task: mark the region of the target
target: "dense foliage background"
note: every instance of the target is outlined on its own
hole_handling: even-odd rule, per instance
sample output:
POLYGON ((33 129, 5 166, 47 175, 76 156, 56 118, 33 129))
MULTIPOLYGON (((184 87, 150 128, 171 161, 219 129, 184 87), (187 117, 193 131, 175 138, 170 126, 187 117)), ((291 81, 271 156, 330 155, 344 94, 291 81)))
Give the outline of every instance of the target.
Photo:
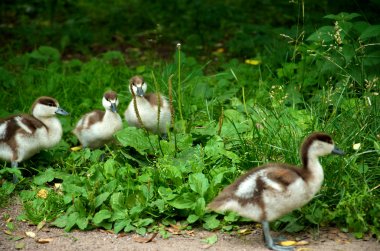
POLYGON ((61 106, 71 113, 70 117, 61 118, 65 134, 58 146, 35 156, 21 165, 21 172, 15 172, 4 161, 0 170, 1 186, 0 201, 4 202, 13 194, 20 195, 26 212, 20 217, 36 224, 46 220, 69 231, 73 228, 86 229, 101 227, 116 231, 135 231, 142 234, 148 231, 159 231, 164 236, 169 236, 163 226, 180 221, 184 228, 202 226, 207 229, 221 228, 227 231, 234 230, 243 219, 231 213, 224 216, 206 211, 205 206, 224 187, 245 171, 269 161, 277 161, 299 164, 298 150, 301 140, 312 131, 324 131, 331 134, 340 148, 347 153, 344 158, 327 157, 322 160, 325 171, 325 181, 321 192, 307 205, 273 223, 275 228, 296 231, 315 226, 336 225, 360 238, 367 234, 380 238, 380 153, 379 42, 380 38, 379 1, 279 1, 274 0, 250 1, 229 0, 187 1, 70 1, 6 0, 1 2, 0 47, 0 117, 27 111, 38 96, 49 95, 58 99, 61 106), (142 74, 149 84, 149 89, 167 94, 169 78, 172 74, 176 123, 167 140, 127 126, 115 136, 121 143, 96 150, 71 151, 70 147, 79 144, 71 131, 81 115, 93 109, 101 109, 101 98, 105 90, 112 89, 120 94, 119 113, 123 112, 131 98, 127 87, 129 78, 136 74, 142 74), (16 186, 7 181, 13 172, 22 179, 16 186), (98 162, 102 155, 105 162, 98 162))

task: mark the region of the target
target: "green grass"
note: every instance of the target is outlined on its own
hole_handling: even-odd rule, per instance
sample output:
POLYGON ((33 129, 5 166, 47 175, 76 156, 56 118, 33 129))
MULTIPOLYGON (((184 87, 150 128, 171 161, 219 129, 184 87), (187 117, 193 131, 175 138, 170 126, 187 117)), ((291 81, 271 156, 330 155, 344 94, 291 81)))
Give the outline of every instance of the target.
MULTIPOLYGON (((366 35, 372 26, 362 26, 351 16, 344 21, 348 36, 337 46, 324 29, 319 39, 316 34, 296 47, 289 46, 288 50, 296 57, 277 64, 269 61, 257 66, 243 63, 236 59, 225 59, 221 62, 204 64, 184 53, 179 54, 173 45, 173 61, 144 62, 132 68, 125 64, 124 55, 119 51, 110 51, 85 61, 61 59, 60 51, 44 45, 30 52, 15 56, 0 65, 1 84, 5 91, 0 97, 0 117, 17 112, 27 112, 36 97, 48 94, 58 99, 60 105, 70 113, 70 117, 61 117, 64 133, 61 143, 53 149, 41 153, 21 164, 23 178, 16 188, 8 182, 3 182, 0 195, 6 198, 13 192, 21 196, 25 209, 24 217, 35 224, 45 219, 68 231, 74 228, 85 230, 101 227, 119 232, 135 231, 140 234, 157 230, 156 223, 169 224, 177 221, 188 227, 201 226, 207 229, 231 229, 245 220, 231 213, 223 215, 205 211, 205 207, 220 191, 248 169, 272 161, 300 164, 298 149, 304 137, 314 131, 323 131, 332 135, 338 146, 347 153, 344 157, 329 156, 321 160, 325 170, 325 182, 319 194, 307 205, 272 223, 277 228, 292 232, 323 225, 336 225, 345 231, 353 232, 359 238, 368 233, 380 236, 379 140, 380 119, 380 102, 378 94, 378 58, 368 57, 374 53, 378 37, 366 35), (79 141, 70 133, 80 116, 93 109, 101 109, 101 98, 105 90, 112 89, 120 94, 119 113, 124 112, 131 98, 128 89, 128 79, 135 74, 143 75, 148 83, 150 92, 158 89, 167 96, 169 76, 173 75, 174 104, 177 112, 175 127, 166 140, 125 125, 115 136, 120 144, 92 151, 87 149, 76 152, 69 151, 79 141), (49 191, 48 199, 39 198, 36 193, 43 188, 49 191), (359 50, 361 42, 368 44, 368 51, 359 50), (62 183, 62 189, 53 189, 55 183, 62 183), (353 144, 361 143, 359 150, 353 150, 353 144), (326 68, 326 62, 330 62, 334 69, 326 68), (328 51, 322 42, 331 44, 328 51), (101 154, 105 156, 103 162, 99 161, 101 154), (348 46, 358 46, 352 51, 348 46)), ((0 175, 4 179, 11 177, 9 165, 3 164, 0 175)), ((334 30, 333 25, 326 30, 334 30)))

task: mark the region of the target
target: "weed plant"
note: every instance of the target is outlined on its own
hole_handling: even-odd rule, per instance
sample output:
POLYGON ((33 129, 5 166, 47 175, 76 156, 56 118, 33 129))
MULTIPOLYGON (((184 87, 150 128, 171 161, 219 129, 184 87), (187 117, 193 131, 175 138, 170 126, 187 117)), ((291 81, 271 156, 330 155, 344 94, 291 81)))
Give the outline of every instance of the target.
MULTIPOLYGON (((325 170, 325 182, 319 194, 306 206, 287 215, 272 224, 277 228, 292 232, 315 226, 336 225, 345 231, 353 232, 359 239, 368 233, 380 238, 380 171, 379 167, 380 155, 380 106, 377 70, 380 62, 377 56, 380 32, 378 26, 355 20, 359 15, 342 13, 325 17, 334 23, 319 29, 297 45, 288 47, 294 56, 279 65, 273 65, 269 62, 259 65, 245 64, 233 59, 222 62, 217 72, 205 74, 207 67, 178 49, 170 63, 142 64, 132 69, 125 64, 124 55, 118 51, 107 52, 85 62, 77 60, 61 60, 60 50, 44 45, 31 52, 16 56, 0 66, 3 93, 0 97, 0 112, 1 118, 13 112, 26 112, 36 97, 51 94, 72 116, 60 119, 64 129, 63 140, 54 149, 46 151, 21 164, 23 191, 19 193, 24 204, 24 218, 36 224, 41 221, 49 221, 67 231, 77 228, 84 230, 96 228, 112 229, 115 233, 135 231, 140 234, 157 230, 168 236, 159 226, 178 222, 185 228, 200 226, 208 230, 221 228, 227 231, 246 220, 231 213, 223 215, 205 211, 205 206, 226 186, 247 170, 271 161, 300 164, 298 149, 303 138, 313 131, 323 131, 332 135, 339 147, 345 150, 346 158, 327 157, 321 160, 325 170), (70 147, 79 143, 70 132, 81 115, 95 108, 102 109, 100 101, 105 90, 112 89, 120 94, 120 111, 124 110, 131 99, 128 89, 128 79, 137 73, 144 76, 152 91, 155 84, 163 94, 168 93, 168 79, 172 74, 174 103, 177 113, 175 127, 166 140, 127 125, 114 136, 120 143, 95 150, 70 151, 70 147), (42 188, 48 192, 46 198, 37 195, 42 188)), ((4 181, 1 188, 7 196, 15 190, 14 184, 4 181)), ((0 178, 9 178, 13 171, 6 163, 0 171, 0 178)))

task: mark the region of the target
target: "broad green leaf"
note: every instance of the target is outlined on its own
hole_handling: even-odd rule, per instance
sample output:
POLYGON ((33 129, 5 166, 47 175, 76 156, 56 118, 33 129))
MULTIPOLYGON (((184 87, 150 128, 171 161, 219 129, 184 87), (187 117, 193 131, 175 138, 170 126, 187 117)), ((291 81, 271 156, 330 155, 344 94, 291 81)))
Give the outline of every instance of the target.
POLYGON ((228 214, 224 216, 224 220, 228 222, 235 222, 239 219, 239 215, 238 215, 234 212, 229 212, 228 214))
MULTIPOLYGON (((148 150, 152 149, 150 138, 146 134, 142 129, 140 129, 133 127, 126 127, 115 134, 116 137, 119 141, 124 147, 131 147, 138 151, 141 155, 145 155, 149 152, 148 150)), ((153 141, 154 143, 154 140, 152 136, 153 141)))
POLYGON ((134 231, 136 228, 131 224, 127 224, 125 228, 124 227, 124 232, 128 233, 129 232, 134 231))
POLYGON ((56 174, 54 170, 55 169, 49 168, 46 171, 42 172, 37 176, 34 177, 33 182, 34 184, 38 185, 42 185, 46 183, 46 182, 50 182, 55 178, 56 174))
POLYGON ((329 19, 340 21, 349 21, 357 17, 360 17, 361 15, 357 13, 350 13, 342 12, 336 15, 332 14, 331 14, 324 16, 324 18, 329 19))
POLYGON ((122 53, 119 51, 108 51, 104 53, 103 52, 102 57, 105 60, 111 61, 109 60, 119 60, 120 62, 124 62, 124 57, 123 53, 122 53))
POLYGON ((333 35, 334 33, 334 27, 332 26, 323 26, 313 33, 306 39, 309 41, 322 43, 327 43, 333 41, 334 39, 333 35))
POLYGON ((87 192, 85 188, 80 186, 78 186, 74 184, 70 183, 64 181, 62 184, 63 189, 65 193, 70 194, 75 196, 79 195, 87 197, 87 192))
POLYGON ((95 208, 96 208, 103 204, 104 201, 106 201, 110 194, 109 192, 104 192, 106 193, 103 193, 99 195, 95 198, 95 208))
POLYGON ((223 155, 230 159, 233 163, 240 163, 240 157, 238 155, 231 151, 223 151, 223 155))
POLYGON ((155 221, 151 218, 145 218, 143 219, 139 219, 134 225, 137 227, 144 227, 148 226, 155 221))
POLYGON ((119 233, 122 229, 131 224, 131 220, 129 219, 121 219, 123 220, 119 220, 115 222, 114 227, 114 231, 115 233, 119 233))
POLYGON ((66 226, 67 222, 67 215, 62 215, 62 216, 58 218, 53 222, 52 223, 53 225, 58 227, 60 228, 64 228, 66 226))
POLYGON ((44 62, 48 62, 50 60, 54 61, 58 61, 60 58, 60 54, 58 50, 52 47, 46 46, 41 46, 36 50, 35 50, 28 54, 29 57, 33 59, 40 60, 44 62))
POLYGON ((191 189, 195 192, 204 197, 205 194, 209 186, 209 182, 208 180, 203 173, 194 173, 196 174, 191 174, 189 177, 189 184, 191 189))
POLYGON ((158 193, 161 197, 162 198, 165 200, 172 200, 177 197, 176 196, 175 194, 174 194, 172 189, 167 187, 162 187, 162 186, 158 188, 158 193))
POLYGON ((362 33, 359 38, 362 40, 367 40, 369 38, 375 38, 380 36, 380 25, 372 25, 368 27, 362 32, 362 33))
POLYGON ((103 209, 105 210, 101 210, 95 214, 93 219, 92 220, 94 224, 99 225, 101 224, 103 220, 110 218, 112 216, 111 211, 103 209))
POLYGON ((115 175, 117 168, 116 166, 117 162, 113 159, 109 159, 104 163, 104 167, 105 175, 107 178, 114 177, 115 177, 115 175))
POLYGON ((200 217, 194 214, 190 214, 187 218, 187 222, 191 224, 196 222, 199 218, 200 217))
POLYGON ((115 210, 121 210, 125 208, 125 197, 123 193, 119 192, 112 194, 110 198, 110 204, 112 209, 115 210))
POLYGON ((158 199, 154 201, 153 204, 154 205, 158 208, 160 214, 161 213, 165 213, 165 201, 161 199, 158 199))
POLYGON ((148 185, 142 185, 139 187, 146 200, 147 201, 148 201, 153 198, 154 194, 154 189, 153 191, 154 185, 152 184, 148 185))
POLYGON ((205 154, 210 157, 218 157, 221 155, 221 151, 225 150, 224 149, 224 143, 221 137, 217 136, 214 136, 208 141, 204 149, 205 149, 205 154))
POLYGON ((204 222, 203 227, 208 230, 212 230, 218 227, 219 227, 220 223, 220 221, 216 219, 217 217, 217 215, 215 214, 213 215, 211 215, 204 218, 204 222))
POLYGON ((180 195, 179 195, 173 200, 168 202, 168 204, 169 204, 175 208, 180 209, 190 209, 194 208, 195 204, 195 202, 198 196, 192 193, 184 193, 180 195))
POLYGON ((5 181, 2 185, 0 189, 0 191, 2 194, 9 195, 13 192, 16 186, 15 184, 7 181, 5 181))
POLYGON ((204 239, 202 241, 210 245, 212 245, 216 243, 218 239, 217 235, 215 234, 211 235, 211 236, 204 239))
POLYGON ((76 223, 79 228, 79 229, 84 230, 87 228, 88 224, 88 219, 85 217, 81 217, 77 219, 76 223))
POLYGON ((205 204, 205 199, 203 198, 198 198, 195 205, 194 210, 195 214, 201 217, 204 215, 205 211, 206 203, 205 204))
POLYGON ((148 173, 146 173, 141 175, 136 179, 141 183, 150 183, 152 182, 152 178, 150 174, 148 173))
POLYGON ((140 213, 146 208, 141 205, 137 205, 133 207, 130 210, 130 214, 132 218, 138 215, 140 215, 140 213))
POLYGON ((118 180, 114 179, 112 180, 108 183, 103 186, 101 190, 103 193, 103 191, 106 192, 113 193, 116 188, 117 188, 118 184, 118 180))
POLYGON ((70 231, 73 226, 75 226, 76 223, 79 216, 79 213, 78 212, 74 212, 69 215, 68 215, 66 224, 65 229, 65 231, 70 231))
POLYGON ((135 229, 136 233, 142 236, 143 236, 147 233, 147 229, 144 227, 139 227, 141 228, 137 228, 135 229))
POLYGON ((112 214, 112 218, 111 216, 110 221, 121 220, 121 219, 125 219, 129 218, 129 213, 128 209, 116 210, 114 209, 113 213, 112 214))

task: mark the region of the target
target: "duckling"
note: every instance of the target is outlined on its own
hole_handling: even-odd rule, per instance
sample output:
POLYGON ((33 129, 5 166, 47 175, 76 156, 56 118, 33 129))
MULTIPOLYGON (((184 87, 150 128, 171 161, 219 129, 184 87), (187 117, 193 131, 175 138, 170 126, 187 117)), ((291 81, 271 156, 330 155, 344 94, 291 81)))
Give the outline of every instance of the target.
MULTIPOLYGON (((55 114, 65 115, 69 115, 64 109, 60 108, 57 100, 51 97, 43 96, 37 99, 32 106, 32 115, 24 114, 18 115, 14 115, 4 119, 0 119, 0 158, 11 163, 12 167, 16 168, 18 167, 18 163, 31 157, 43 149, 51 148, 59 142, 62 136, 62 126, 55 114)), ((16 176, 14 174, 13 179, 15 183, 18 181, 16 176)))
POLYGON ((171 123, 171 114, 170 107, 169 103, 165 97, 160 94, 155 93, 151 93, 145 94, 147 89, 147 85, 142 76, 135 76, 130 79, 129 89, 132 95, 132 99, 126 110, 124 114, 127 122, 129 126, 138 127, 145 127, 145 129, 154 133, 158 133, 164 135, 166 135, 168 127, 171 123), (158 109, 160 105, 160 111, 159 126, 158 123, 158 109), (139 120, 138 115, 141 119, 141 123, 139 120))
POLYGON ((83 147, 96 148, 100 147, 109 142, 113 140, 113 134, 121 129, 122 129, 122 121, 120 116, 117 112, 117 108, 119 101, 117 97, 117 92, 109 91, 104 93, 102 100, 102 104, 105 109, 105 111, 96 110, 86 114, 79 120, 73 132, 77 137, 81 143, 83 147))
POLYGON ((228 186, 208 205, 208 209, 216 211, 234 211, 240 215, 261 223, 263 228, 264 238, 266 245, 269 249, 281 251, 288 250, 293 250, 293 247, 283 247, 275 244, 270 234, 269 222, 277 219, 287 213, 304 205, 311 200, 320 189, 324 178, 324 173, 318 157, 330 154, 336 154, 343 155, 344 153, 335 146, 331 137, 327 134, 317 132, 308 136, 303 143, 301 149, 302 168, 280 163, 271 163, 255 168, 238 178, 235 182, 228 186))

